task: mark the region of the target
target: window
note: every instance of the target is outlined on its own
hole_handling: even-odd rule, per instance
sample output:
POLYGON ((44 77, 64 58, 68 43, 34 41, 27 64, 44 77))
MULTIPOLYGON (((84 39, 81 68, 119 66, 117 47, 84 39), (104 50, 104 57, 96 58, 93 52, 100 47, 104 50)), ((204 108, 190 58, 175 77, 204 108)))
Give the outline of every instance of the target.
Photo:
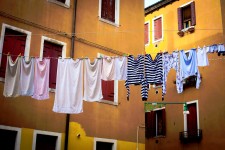
POLYGON ((94 139, 94 150, 116 150, 117 148, 117 141, 112 139, 95 138, 94 139))
POLYGON ((145 46, 148 46, 150 41, 150 38, 149 33, 150 33, 149 29, 150 25, 149 27, 149 22, 146 22, 145 25, 144 29, 145 31, 145 35, 144 33, 145 37, 144 35, 145 42, 145 46))
POLYGON ((154 110, 150 112, 146 112, 145 114, 145 118, 146 132, 145 134, 146 138, 150 138, 160 136, 165 136, 166 134, 166 118, 165 107, 161 108, 159 108, 154 110))
POLYGON ((196 25, 196 21, 195 8, 195 2, 193 1, 181 6, 182 7, 179 7, 177 11, 178 13, 178 29, 179 31, 183 29, 190 28, 188 27, 194 26, 196 25))
POLYGON ((34 130, 33 139, 33 141, 32 150, 60 150, 61 148, 61 133, 50 132, 37 130, 34 130))
POLYGON ((48 0, 48 1, 59 5, 64 7, 69 8, 70 6, 70 0, 48 0))
MULTIPOLYGON (((117 80, 111 81, 106 81, 102 80, 102 89, 103 99, 99 101, 102 102, 110 104, 117 105, 118 105, 118 82, 117 80)), ((104 55, 99 53, 98 52, 97 57, 104 56, 104 55)))
POLYGON ((188 108, 189 114, 185 116, 185 114, 184 117, 185 117, 184 120, 184 131, 188 131, 188 136, 193 136, 197 135, 198 131, 199 128, 200 130, 199 121, 199 114, 198 105, 198 101, 196 100, 197 101, 187 102, 187 106, 188 108))
POLYGON ((52 89, 55 89, 56 85, 57 71, 57 67, 58 63, 57 58, 60 57, 65 57, 65 52, 66 44, 62 42, 52 39, 42 36, 41 47, 41 51, 40 49, 41 55, 40 57, 50 57, 51 59, 50 64, 51 68, 50 66, 49 82, 49 86, 51 89, 51 91, 55 91, 52 89))
POLYGON ((119 25, 119 1, 121 0, 99 0, 99 14, 100 20, 117 26, 119 25))
POLYGON ((21 129, 20 128, 12 127, 1 125, 0 126, 0 141, 1 149, 4 149, 11 150, 9 149, 18 150, 20 149, 21 133, 21 129))
POLYGON ((163 29, 163 19, 162 15, 153 19, 153 28, 152 26, 153 30, 153 43, 157 42, 163 39, 163 31, 162 33, 163 29))
MULTIPOLYGON (((15 60, 19 54, 26 56, 30 55, 29 54, 30 44, 31 32, 5 24, 3 24, 2 28, 1 37, 3 37, 0 42, 0 53, 4 53, 0 57, 1 62, 0 63, 1 64, 0 69, 0 80, 3 81, 4 81, 6 68, 7 56, 8 55, 3 55, 6 54, 10 53, 10 55, 12 55, 13 60, 15 60)), ((28 57, 25 58, 28 59, 28 57)))

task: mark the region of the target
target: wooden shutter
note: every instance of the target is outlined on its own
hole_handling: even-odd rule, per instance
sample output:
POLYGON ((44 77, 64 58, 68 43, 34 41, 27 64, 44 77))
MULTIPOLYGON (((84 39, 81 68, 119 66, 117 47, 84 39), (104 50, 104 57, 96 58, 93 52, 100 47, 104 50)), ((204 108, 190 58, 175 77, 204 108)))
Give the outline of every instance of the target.
POLYGON ((178 18, 178 29, 179 31, 183 29, 184 28, 183 23, 182 12, 182 8, 178 8, 177 10, 178 18))
POLYGON ((191 6, 191 25, 194 26, 196 25, 196 20, 195 7, 195 1, 194 1, 190 4, 191 6))
POLYGON ((114 81, 106 81, 102 80, 102 88, 103 100, 108 100, 114 102, 114 81))
POLYGON ((115 0, 102 0, 101 11, 101 18, 103 18, 110 21, 115 22, 115 0))
POLYGON ((166 133, 166 113, 165 109, 162 109, 162 133, 165 137, 166 133))
POLYGON ((146 23, 145 26, 145 44, 148 44, 149 42, 149 23, 146 23))
MULTIPOLYGON (((9 29, 6 28, 5 33, 5 35, 4 40, 2 53, 7 54, 9 51, 11 56, 12 54, 12 58, 14 62, 15 60, 19 54, 24 55, 26 40, 26 35, 20 32, 9 29)), ((7 55, 2 55, 0 71, 0 77, 5 77, 5 73, 7 60, 7 55)))
POLYGON ((150 138, 156 136, 156 116, 154 111, 150 111, 152 112, 146 112, 145 115, 145 136, 146 138, 150 138))
POLYGON ((189 114, 187 116, 187 128, 189 136, 190 136, 194 135, 193 136, 197 134, 197 116, 196 103, 192 103, 194 104, 189 104, 187 105, 188 107, 189 114))
POLYGON ((50 66, 49 82, 49 86, 50 88, 54 88, 55 90, 56 85, 57 71, 58 59, 56 58, 61 57, 62 53, 62 47, 63 46, 59 45, 46 41, 44 41, 44 44, 43 57, 51 57, 50 66))
POLYGON ((162 38, 162 18, 161 17, 155 20, 154 21, 154 40, 157 40, 162 38))

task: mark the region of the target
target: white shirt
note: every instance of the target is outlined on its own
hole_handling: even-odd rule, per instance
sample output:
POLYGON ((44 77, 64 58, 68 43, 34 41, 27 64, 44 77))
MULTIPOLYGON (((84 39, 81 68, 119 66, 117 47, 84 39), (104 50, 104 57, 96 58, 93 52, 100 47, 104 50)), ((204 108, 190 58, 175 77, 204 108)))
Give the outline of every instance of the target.
POLYGON ((98 101, 102 99, 103 98, 102 91, 101 74, 102 60, 100 59, 95 59, 92 65, 90 62, 90 59, 84 59, 84 65, 85 63, 84 70, 84 100, 89 101, 89 102, 98 101))
POLYGON ((58 59, 58 63, 56 84, 55 99, 53 109, 54 112, 62 113, 75 114, 82 113, 83 111, 83 61, 78 59, 74 61, 73 59, 58 59))
POLYGON ((198 66, 205 67, 203 66, 208 66, 209 64, 207 52, 205 45, 203 48, 198 47, 197 52, 197 62, 198 66))
POLYGON ((115 78, 115 67, 114 58, 110 57, 104 57, 102 60, 102 79, 106 81, 114 80, 115 78))
POLYGON ((115 60, 115 80, 126 80, 127 78, 127 57, 123 56, 124 57, 116 57, 115 60))

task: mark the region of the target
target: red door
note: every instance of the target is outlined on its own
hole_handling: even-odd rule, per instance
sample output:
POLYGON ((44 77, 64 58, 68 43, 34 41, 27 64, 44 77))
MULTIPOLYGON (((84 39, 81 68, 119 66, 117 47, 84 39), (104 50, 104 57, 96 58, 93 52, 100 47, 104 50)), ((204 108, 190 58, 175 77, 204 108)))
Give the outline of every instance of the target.
POLYGON ((106 81, 102 80, 102 86, 103 100, 108 100, 114 102, 114 81, 106 81))
POLYGON ((62 45, 58 45, 47 41, 44 41, 44 44, 43 57, 49 57, 51 58, 50 62, 50 66, 49 83, 49 87, 55 89, 56 85, 57 69, 58 61, 58 57, 61 57, 62 55, 62 45))
POLYGON ((20 32, 9 29, 6 28, 5 33, 5 35, 4 40, 2 53, 3 53, 1 61, 0 73, 0 77, 5 77, 5 73, 7 60, 7 55, 3 55, 10 53, 10 56, 11 54, 13 60, 15 60, 19 54, 24 55, 26 40, 27 35, 20 32))
POLYGON ((188 104, 189 115, 188 113, 187 118, 187 123, 188 135, 189 137, 193 137, 197 135, 197 128, 198 130, 197 125, 197 116, 196 103, 192 103, 194 104, 188 104))

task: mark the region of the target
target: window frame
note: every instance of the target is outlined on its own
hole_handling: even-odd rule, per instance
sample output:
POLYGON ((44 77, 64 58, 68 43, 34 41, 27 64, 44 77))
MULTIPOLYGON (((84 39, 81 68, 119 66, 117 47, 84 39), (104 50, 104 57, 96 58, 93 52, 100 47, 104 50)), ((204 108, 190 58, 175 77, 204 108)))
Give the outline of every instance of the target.
POLYGON ((36 144, 37 134, 48 135, 53 136, 57 136, 56 146, 55 150, 61 150, 61 142, 62 134, 61 133, 53 132, 38 130, 34 130, 33 135, 32 150, 35 150, 36 148, 36 144))
POLYGON ((56 0, 49 0, 47 1, 61 6, 66 8, 70 8, 70 0, 65 0, 65 3, 60 2, 56 0))
POLYGON ((159 42, 163 40, 164 36, 163 27, 164 29, 163 24, 163 15, 162 14, 152 19, 152 42, 153 44, 159 42), (162 34, 162 37, 159 39, 155 40, 155 34, 154 21, 158 19, 161 18, 161 22, 162 32, 161 30, 162 34))
MULTIPOLYGON (((99 102, 113 105, 117 106, 118 104, 118 80, 114 80, 114 101, 113 102, 111 101, 102 99, 97 102, 99 102)), ((107 56, 101 53, 97 53, 97 57, 100 58, 102 56, 107 56)))
POLYGON ((15 150, 20 150, 21 138, 21 128, 14 127, 2 125, 0 125, 0 129, 13 131, 17 131, 17 134, 15 144, 15 150))
POLYGON ((113 139, 99 138, 95 137, 94 140, 94 145, 93 150, 98 150, 96 149, 97 143, 98 142, 102 142, 113 143, 113 147, 112 150, 117 150, 117 140, 113 139))
MULTIPOLYGON (((158 125, 157 122, 157 114, 155 114, 156 116, 155 115, 156 119, 155 125, 157 127, 154 129, 156 132, 156 137, 155 135, 156 139, 158 137, 165 137, 167 135, 158 135, 158 131, 157 126, 158 125)), ((161 107, 163 108, 157 108, 152 111, 155 111, 156 112, 164 109, 165 111, 165 107, 161 107)), ((166 130, 166 129, 165 128, 165 130, 166 130)))
MULTIPOLYGON (((42 60, 43 56, 44 46, 44 41, 46 41, 59 45, 63 46, 62 47, 62 58, 65 58, 66 56, 66 48, 67 44, 65 42, 59 41, 55 39, 44 36, 41 37, 40 53, 40 57, 42 60)), ((51 92, 55 92, 55 89, 53 88, 49 88, 50 93, 51 92)))
MULTIPOLYGON (((195 25, 192 25, 192 12, 193 14, 192 10, 193 12, 192 8, 190 8, 191 10, 191 17, 190 26, 186 28, 187 27, 184 27, 184 25, 183 26, 183 28, 181 30, 177 29, 180 31, 186 32, 184 31, 186 31, 190 28, 192 28, 196 26, 196 12, 194 9, 195 13, 195 25)), ((195 1, 193 0, 191 1, 190 1, 178 7, 179 8, 181 9, 181 13, 183 13, 182 10, 182 8, 187 7, 187 6, 193 4, 191 3, 195 3, 195 1)), ((183 15, 182 17, 182 24, 185 24, 184 23, 183 19, 183 15)), ((179 15, 178 17, 178 23, 179 21, 179 15)), ((179 28, 179 22, 178 24, 178 28, 179 28)))
MULTIPOLYGON (((6 28, 12 30, 19 32, 20 32, 27 35, 26 37, 25 48, 24 52, 24 56, 26 56, 25 59, 27 62, 29 59, 30 48, 31 38, 31 32, 17 27, 3 23, 2 24, 1 36, 0 41, 0 53, 2 53, 3 49, 4 40, 5 36, 5 32, 6 28)), ((0 77, 0 81, 4 82, 5 80, 5 78, 0 77)), ((1 66, 1 61, 2 55, 0 55, 0 64, 1 66)))
MULTIPOLYGON (((194 100, 192 101, 186 102, 187 106, 188 104, 192 104, 195 103, 196 104, 196 108, 197 120, 197 128, 199 131, 200 127, 199 114, 199 107, 198 100, 194 100)), ((187 131, 187 116, 185 116, 185 115, 189 115, 188 114, 184 114, 184 125, 184 131, 187 131)), ((183 104, 183 108, 185 105, 186 104, 183 104)))
MULTIPOLYGON (((145 42, 145 46, 149 46, 150 42, 150 21, 146 21, 144 25, 148 24, 148 43, 146 44, 145 42)), ((146 32, 146 31, 145 30, 145 32, 146 32)))
POLYGON ((101 18, 101 13, 102 9, 101 5, 102 7, 102 0, 99 0, 99 10, 98 14, 99 12, 98 16, 100 21, 107 23, 114 26, 119 27, 119 23, 120 11, 120 0, 115 0, 115 22, 110 21, 103 18, 101 18))

